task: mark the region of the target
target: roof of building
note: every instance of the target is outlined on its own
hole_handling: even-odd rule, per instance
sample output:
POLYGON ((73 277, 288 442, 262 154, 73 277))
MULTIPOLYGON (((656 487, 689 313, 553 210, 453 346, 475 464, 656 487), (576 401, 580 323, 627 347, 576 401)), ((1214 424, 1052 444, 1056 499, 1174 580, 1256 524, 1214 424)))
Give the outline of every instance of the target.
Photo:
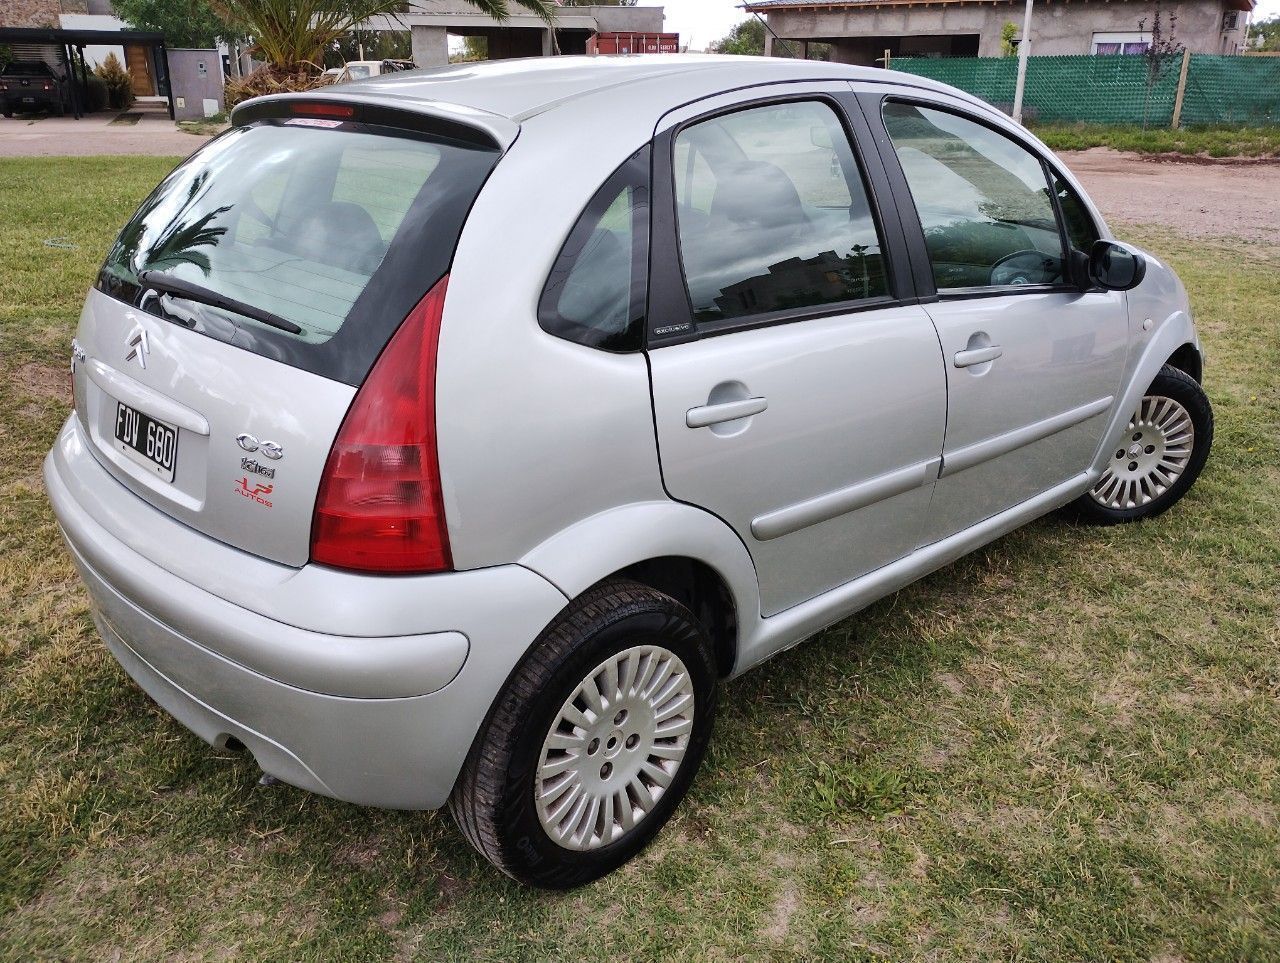
POLYGON ((164 44, 164 34, 160 32, 125 30, 117 31, 50 28, 26 28, 0 27, 0 43, 26 43, 69 44, 76 46, 99 44, 111 44, 118 45, 125 42, 136 42, 157 45, 164 44))

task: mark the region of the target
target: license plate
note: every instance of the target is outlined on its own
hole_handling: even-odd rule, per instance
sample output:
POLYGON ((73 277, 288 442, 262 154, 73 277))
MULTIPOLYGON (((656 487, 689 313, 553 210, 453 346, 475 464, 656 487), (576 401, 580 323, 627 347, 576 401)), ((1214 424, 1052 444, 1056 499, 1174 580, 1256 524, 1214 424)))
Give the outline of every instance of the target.
POLYGON ((26 96, 22 98, 22 103, 35 103, 35 98, 30 96, 26 96))
POLYGON ((115 428, 115 439, 120 450, 136 463, 153 472, 165 481, 173 482, 176 460, 177 430, 123 403, 118 401, 115 428))

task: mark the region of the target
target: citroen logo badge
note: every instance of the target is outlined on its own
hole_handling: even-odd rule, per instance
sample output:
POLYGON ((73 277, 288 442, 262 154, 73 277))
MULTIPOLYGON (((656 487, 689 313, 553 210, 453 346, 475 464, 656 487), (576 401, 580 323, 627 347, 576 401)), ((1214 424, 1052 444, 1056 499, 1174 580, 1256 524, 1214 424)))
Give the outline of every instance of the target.
POLYGON ((124 360, 129 361, 136 361, 141 368, 145 369, 147 356, 149 352, 149 343, 146 330, 140 326, 134 330, 128 341, 130 349, 124 360))
POLYGON ((254 436, 244 432, 236 437, 236 442, 241 449, 247 452, 256 452, 272 460, 279 460, 283 455, 283 447, 274 441, 260 441, 254 436))

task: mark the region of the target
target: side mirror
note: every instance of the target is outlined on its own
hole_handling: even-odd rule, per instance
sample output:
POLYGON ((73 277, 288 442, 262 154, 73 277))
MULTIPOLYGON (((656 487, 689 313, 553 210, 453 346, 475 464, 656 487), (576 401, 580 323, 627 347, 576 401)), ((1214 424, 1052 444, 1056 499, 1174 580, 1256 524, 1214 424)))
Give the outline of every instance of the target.
POLYGON ((1093 245, 1088 257, 1088 277, 1095 284, 1107 290, 1128 291, 1139 285, 1145 277, 1146 262, 1143 256, 1113 242, 1100 240, 1093 245))

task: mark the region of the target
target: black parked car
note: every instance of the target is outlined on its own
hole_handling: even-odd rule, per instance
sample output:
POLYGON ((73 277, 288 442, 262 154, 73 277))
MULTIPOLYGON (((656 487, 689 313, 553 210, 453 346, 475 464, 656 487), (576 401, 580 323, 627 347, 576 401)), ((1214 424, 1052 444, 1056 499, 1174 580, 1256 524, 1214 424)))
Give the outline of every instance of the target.
POLYGON ((14 61, 0 68, 0 106, 5 117, 12 117, 15 112, 34 112, 44 110, 56 116, 62 116, 65 111, 63 96, 63 83, 46 63, 38 61, 14 61))

